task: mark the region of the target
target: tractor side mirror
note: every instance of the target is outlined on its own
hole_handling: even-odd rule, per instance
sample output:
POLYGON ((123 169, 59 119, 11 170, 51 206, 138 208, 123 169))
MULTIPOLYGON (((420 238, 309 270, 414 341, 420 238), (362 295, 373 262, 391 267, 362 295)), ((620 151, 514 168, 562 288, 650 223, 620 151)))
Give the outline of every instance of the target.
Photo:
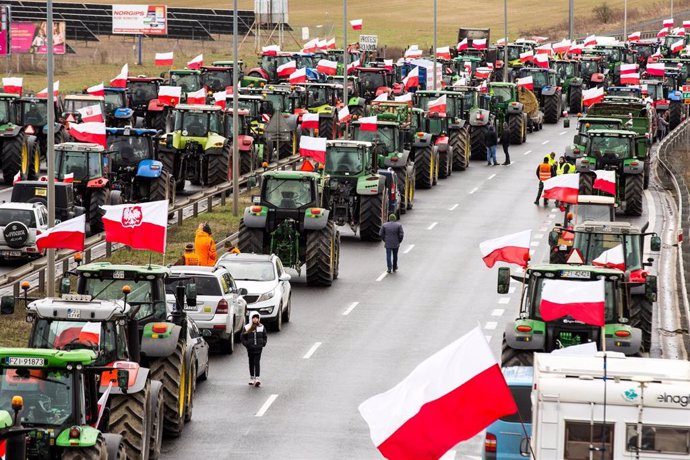
POLYGON ((61 282, 60 285, 60 293, 63 294, 69 294, 71 291, 71 282, 69 278, 68 277, 64 277, 61 282))
POLYGON ((506 294, 509 292, 510 282, 510 267, 499 267, 498 271, 497 294, 506 294))
POLYGON ((530 441, 528 437, 523 437, 520 443, 520 455, 523 457, 531 457, 530 450, 529 441, 530 441))
POLYGON ((551 231, 548 238, 549 246, 553 247, 553 246, 557 245, 559 237, 559 232, 555 231, 551 231))
POLYGON ((129 385, 129 371, 125 369, 117 369, 117 384, 119 388, 123 394, 127 394, 127 392, 129 385))
POLYGON ((253 195, 251 201, 252 199, 252 204, 256 205, 260 205, 261 203, 261 196, 259 195, 253 195))
POLYGON ((661 250, 661 238, 657 235, 653 235, 650 240, 650 248, 652 251, 657 252, 661 250))
POLYGON ((244 296, 248 294, 248 290, 245 288, 239 288, 238 294, 241 296, 244 296))
POLYGON ((0 315, 10 315, 14 314, 15 306, 15 298, 12 296, 2 296, 0 299, 0 315))
POLYGON ((655 302, 657 299, 657 275, 647 275, 645 282, 645 295, 650 302, 655 302))
POLYGON ((173 144, 173 136, 171 133, 166 135, 166 146, 169 148, 171 148, 173 144))
POLYGON ((187 305, 193 307, 197 305, 197 288, 195 283, 188 283, 185 289, 185 296, 187 305))

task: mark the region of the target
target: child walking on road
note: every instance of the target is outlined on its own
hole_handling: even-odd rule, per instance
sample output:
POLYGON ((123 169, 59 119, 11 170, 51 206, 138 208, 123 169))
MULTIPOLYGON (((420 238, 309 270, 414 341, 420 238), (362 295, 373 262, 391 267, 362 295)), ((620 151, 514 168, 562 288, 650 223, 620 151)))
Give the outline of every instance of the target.
POLYGON ((247 348, 250 373, 250 379, 249 384, 258 387, 261 385, 260 378, 260 363, 262 351, 267 343, 267 334, 264 326, 260 321, 260 316, 258 312, 253 312, 250 316, 250 322, 244 328, 241 338, 242 344, 247 348))

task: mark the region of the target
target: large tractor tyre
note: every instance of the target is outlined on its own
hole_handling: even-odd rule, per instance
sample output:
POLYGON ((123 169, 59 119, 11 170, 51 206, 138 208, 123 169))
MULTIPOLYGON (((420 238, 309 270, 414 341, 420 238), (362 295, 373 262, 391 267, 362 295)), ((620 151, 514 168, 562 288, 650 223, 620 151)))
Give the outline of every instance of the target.
MULTIPOLYGON (((340 233, 336 229, 335 246, 335 250, 334 255, 335 259, 333 273, 333 280, 337 279, 339 275, 340 253, 340 233)), ((288 302, 289 306, 288 308, 291 308, 290 303, 290 299, 288 302)))
POLYGON ((592 195, 594 190, 593 187, 594 179, 594 175, 591 173, 580 173, 579 186, 579 195, 592 195))
POLYGON ((306 270, 307 284, 314 286, 330 286, 333 280, 335 259, 337 233, 333 222, 328 222, 326 226, 322 229, 317 231, 312 231, 307 234, 306 259, 306 270))
POLYGON ((91 190, 88 210, 88 214, 87 218, 92 232, 95 234, 100 233, 104 231, 104 227, 102 219, 104 212, 101 208, 102 205, 109 205, 108 189, 103 188, 91 190))
POLYGON ((336 126, 335 123, 335 118, 331 117, 319 117, 319 137, 328 139, 329 140, 335 139, 336 126))
POLYGON ((386 221, 386 212, 388 208, 388 189, 384 187, 377 195, 371 196, 364 196, 360 197, 359 230, 361 240, 366 241, 381 241, 379 233, 382 226, 386 221))
POLYGON ((674 101, 670 103, 668 111, 669 113, 669 117, 668 121, 669 125, 669 130, 673 130, 681 123, 682 115, 682 103, 674 101))
POLYGON ((553 94, 555 95, 544 97, 544 122, 547 123, 553 124, 557 123, 560 117, 559 102, 559 94, 553 94))
POLYGON ((54 145, 58 145, 67 141, 70 137, 67 133, 65 129, 56 127, 56 130, 54 136, 54 145))
MULTIPOLYGON (((249 151, 247 152, 239 152, 240 158, 240 175, 245 175, 250 173, 254 168, 254 151, 249 151)), ((227 170, 231 172, 231 167, 227 170)))
POLYGON ((452 166, 453 170, 464 171, 468 166, 468 162, 469 158, 467 154, 468 148, 468 134, 466 130, 462 130, 452 133, 450 140, 450 145, 453 150, 453 162, 452 166))
POLYGON ((149 189, 149 201, 160 201, 169 199, 168 195, 169 191, 168 189, 169 185, 168 177, 166 174, 162 174, 157 178, 150 180, 149 189))
POLYGON ((163 170, 168 172, 172 176, 175 183, 175 190, 180 191, 184 190, 185 185, 185 181, 184 177, 176 178, 175 175, 176 171, 182 177, 181 168, 179 172, 175 170, 175 160, 177 155, 174 151, 172 152, 161 152, 157 158, 162 162, 163 166, 163 170))
POLYGON ((525 128, 524 121, 522 114, 517 114, 508 116, 508 124, 510 132, 510 143, 514 145, 518 145, 522 143, 524 138, 524 132, 525 128))
POLYGON ((625 214, 631 216, 642 216, 643 182, 643 174, 638 174, 636 175, 630 175, 625 178, 625 187, 624 191, 625 197, 625 214))
POLYGON ((196 390, 197 374, 197 365, 196 361, 191 364, 190 370, 188 378, 187 393, 185 399, 185 414, 184 419, 185 423, 191 422, 193 415, 194 399, 194 395, 196 390))
POLYGON ((110 460, 108 457, 106 441, 101 435, 98 435, 97 441, 93 446, 87 447, 76 447, 64 448, 61 456, 61 460, 110 460))
POLYGON ((487 156, 486 148, 485 135, 488 128, 485 126, 480 127, 471 127, 470 135, 471 157, 469 157, 473 160, 486 160, 487 156))
POLYGON ((40 172, 41 159, 40 148, 38 142, 35 138, 29 138, 26 143, 26 149, 22 148, 21 172, 21 176, 29 180, 37 180, 39 176, 40 172))
POLYGON ((416 170, 415 179, 415 184, 417 188, 426 189, 432 188, 434 181, 435 173, 434 156, 435 154, 431 145, 424 148, 417 150, 415 154, 415 166, 416 170))
POLYGON ((104 439, 106 444, 107 460, 127 460, 127 458, 133 459, 135 457, 128 456, 126 447, 122 437, 120 435, 109 433, 101 433, 104 439))
POLYGON ((531 367, 533 364, 533 351, 529 350, 521 350, 512 348, 509 346, 504 337, 502 344, 501 363, 501 367, 518 366, 522 366, 531 367))
POLYGON ((365 116, 365 110, 363 106, 362 106, 356 105, 358 106, 352 106, 349 110, 350 114, 353 119, 357 119, 365 116))
POLYGON ((248 253, 263 254, 264 233, 263 229, 246 227, 242 219, 239 226, 238 247, 242 253, 248 253))
POLYGON ((140 392, 124 395, 120 394, 111 396, 109 432, 120 434, 126 447, 127 455, 132 458, 140 458, 144 460, 149 459, 149 452, 150 434, 149 430, 151 419, 155 415, 148 412, 151 405, 151 391, 150 380, 140 392))
POLYGON ((409 186, 410 188, 410 182, 406 174, 406 169, 402 168, 394 170, 396 174, 398 186, 400 191, 401 199, 401 213, 405 214, 407 209, 409 186))
POLYGON ((569 92, 569 114, 574 114, 576 115, 582 112, 582 86, 574 86, 576 87, 571 86, 569 92))
POLYGON ((448 178, 452 173, 452 159, 453 151, 449 144, 448 149, 444 152, 439 151, 438 160, 438 178, 443 179, 448 178))
POLYGON ((434 150, 433 162, 432 173, 433 171, 432 181, 432 185, 437 185, 439 180, 440 172, 439 164, 440 162, 440 156, 438 152, 434 150))
POLYGON ((28 161, 28 151, 24 133, 20 132, 15 138, 7 138, 2 144, 1 158, 0 159, 2 166, 4 184, 12 186, 14 177, 21 170, 22 160, 25 155, 28 161))
POLYGON ((166 124, 167 114, 165 110, 157 112, 148 117, 148 124, 149 124, 148 128, 159 130, 165 132, 166 130, 166 124))
POLYGON ((206 176, 204 181, 207 186, 214 186, 219 185, 227 181, 228 173, 230 166, 230 148, 228 144, 222 148, 221 153, 207 156, 206 160, 207 166, 206 176))
POLYGON ((644 176, 643 183, 643 187, 645 190, 648 189, 650 180, 650 162, 649 157, 647 157, 645 162, 643 176, 644 176))
POLYGON ((164 406, 163 386, 161 382, 155 380, 151 381, 152 404, 150 412, 151 416, 149 448, 149 460, 156 460, 160 459, 163 436, 164 406))
POLYGON ((642 335, 642 344, 644 351, 649 352, 651 347, 652 324, 653 310, 653 303, 648 300, 644 295, 631 295, 631 305, 629 311, 629 316, 630 326, 641 329, 642 335))
POLYGON ((163 427, 165 434, 174 437, 179 437, 184 427, 185 419, 185 410, 188 380, 188 375, 187 366, 185 360, 185 351, 186 346, 184 340, 179 340, 175 350, 171 355, 154 360, 150 366, 150 370, 152 378, 159 381, 163 384, 162 395, 164 399, 164 420, 163 427))

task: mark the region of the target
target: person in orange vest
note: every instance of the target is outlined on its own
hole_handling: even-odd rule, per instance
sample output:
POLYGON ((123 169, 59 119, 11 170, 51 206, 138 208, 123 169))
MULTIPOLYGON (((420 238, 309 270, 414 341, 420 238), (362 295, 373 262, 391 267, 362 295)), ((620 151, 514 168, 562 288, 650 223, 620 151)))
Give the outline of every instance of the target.
POLYGON ((197 266, 199 265, 199 259, 197 255, 194 250, 194 245, 191 243, 187 243, 184 248, 184 252, 181 256, 176 263, 176 265, 197 266))
POLYGON ((199 265, 204 266, 214 266, 217 259, 216 244, 213 238, 211 229, 208 223, 200 223, 195 235, 195 243, 194 245, 199 262, 199 265))
MULTIPOLYGON (((545 156, 542 163, 539 164, 536 171, 536 174, 539 180, 539 184, 538 193, 534 204, 538 206, 544 187, 544 181, 550 179, 553 175, 553 170, 551 165, 549 156, 545 156)), ((548 200, 544 197, 544 206, 548 206, 548 200)))

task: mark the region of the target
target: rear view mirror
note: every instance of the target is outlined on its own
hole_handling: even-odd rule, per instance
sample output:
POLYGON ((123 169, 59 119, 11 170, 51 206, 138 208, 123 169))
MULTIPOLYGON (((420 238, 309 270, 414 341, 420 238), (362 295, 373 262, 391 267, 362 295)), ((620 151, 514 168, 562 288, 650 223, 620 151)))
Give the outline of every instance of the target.
POLYGON ((282 281, 286 282, 291 280, 291 275, 286 273, 284 273, 279 277, 280 281, 282 281))
POLYGON ((127 394, 129 379, 129 371, 125 369, 117 369, 117 384, 119 388, 123 394, 127 394))
POLYGON ((2 296, 0 299, 0 315, 10 315, 14 314, 15 302, 15 298, 12 296, 2 296))
POLYGON ((498 270, 498 275, 497 290, 498 294, 506 294, 509 292, 510 282, 510 267, 500 267, 498 270))
POLYGON ((555 231, 551 231, 548 238, 549 246, 553 246, 557 245, 559 238, 559 232, 555 231))
POLYGON ((651 251, 658 252, 661 250, 661 238, 657 235, 653 235, 650 240, 650 247, 651 251))
POLYGON ((651 302, 655 302, 657 299, 657 275, 647 275, 645 282, 645 295, 647 299, 651 302))
POLYGON ((241 296, 244 296, 248 294, 248 292, 246 288, 239 288, 238 294, 241 296))
POLYGON ((197 304, 197 288, 195 283, 188 283, 185 289, 185 293, 186 303, 188 306, 195 307, 197 304))
POLYGON ((520 455, 523 457, 531 457, 529 442, 529 438, 527 437, 523 437, 520 443, 520 455))
POLYGON ((64 277, 61 281, 60 286, 60 293, 63 294, 69 294, 71 291, 71 283, 69 278, 68 277, 64 277))

